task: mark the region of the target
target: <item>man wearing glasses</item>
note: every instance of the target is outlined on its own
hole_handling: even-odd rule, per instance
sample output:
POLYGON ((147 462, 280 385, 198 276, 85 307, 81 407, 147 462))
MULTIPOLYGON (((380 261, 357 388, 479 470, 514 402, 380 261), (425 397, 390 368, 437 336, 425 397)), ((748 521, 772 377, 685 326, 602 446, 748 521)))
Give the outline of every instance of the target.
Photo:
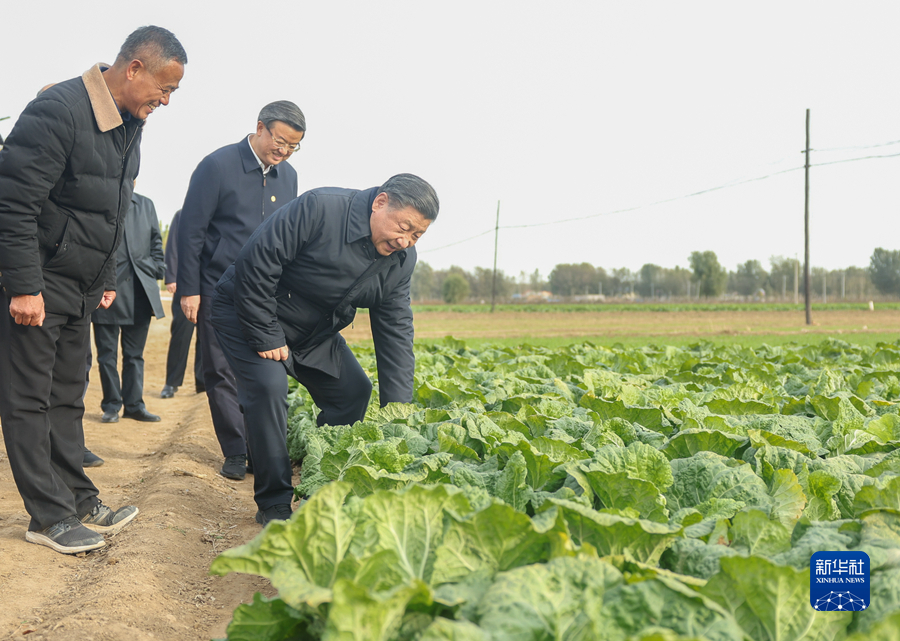
POLYGON ((91 313, 99 307, 108 308, 116 298, 116 257, 140 162, 140 145, 144 120, 161 105, 167 105, 182 79, 187 58, 183 47, 170 31, 149 25, 133 32, 126 40, 112 66, 96 65, 79 77, 50 86, 26 106, 0 155, 0 287, 5 308, 0 313, 0 422, 15 482, 31 519, 25 540, 65 553, 77 553, 104 547, 103 533, 115 533, 137 516, 138 509, 131 505, 114 511, 99 500, 97 488, 84 472, 83 399, 91 313))
POLYGON ((285 160, 298 150, 306 129, 305 116, 293 102, 278 101, 266 105, 260 112, 255 132, 244 139, 216 150, 201 161, 191 177, 178 226, 178 257, 177 290, 181 295, 181 305, 186 317, 197 325, 203 363, 203 377, 215 431, 225 459, 220 472, 225 478, 243 480, 247 471, 247 439, 243 416, 238 403, 234 375, 223 354, 211 324, 211 308, 215 285, 259 225, 279 208, 293 200, 298 194, 297 173, 285 160))

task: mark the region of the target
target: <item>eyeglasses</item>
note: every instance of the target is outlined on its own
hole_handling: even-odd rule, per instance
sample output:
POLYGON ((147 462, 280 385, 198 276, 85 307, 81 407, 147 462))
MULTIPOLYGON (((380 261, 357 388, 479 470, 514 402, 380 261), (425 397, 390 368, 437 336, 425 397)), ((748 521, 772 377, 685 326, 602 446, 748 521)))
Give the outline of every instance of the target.
POLYGON ((301 146, 300 143, 292 144, 282 139, 275 136, 270 128, 267 126, 266 128, 269 133, 274 143, 276 148, 282 149, 287 153, 293 153, 299 150, 301 146))

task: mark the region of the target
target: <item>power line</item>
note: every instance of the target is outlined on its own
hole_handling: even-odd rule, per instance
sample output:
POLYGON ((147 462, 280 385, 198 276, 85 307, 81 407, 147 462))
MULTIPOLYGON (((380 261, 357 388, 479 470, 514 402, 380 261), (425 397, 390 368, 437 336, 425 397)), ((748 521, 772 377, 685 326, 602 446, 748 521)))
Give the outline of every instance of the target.
POLYGON ((814 148, 810 151, 823 152, 855 150, 859 150, 875 148, 900 144, 900 140, 896 140, 872 145, 825 148, 820 149, 814 148))
MULTIPOLYGON (((530 224, 500 226, 499 229, 518 229, 562 224, 635 211, 698 196, 709 193, 767 179, 776 176, 801 170, 805 166, 798 166, 751 178, 733 181, 703 190, 646 204, 584 216, 530 224)), ((810 164, 810 167, 815 167, 873 159, 899 157, 900 153, 875 155, 810 164)), ((468 242, 491 233, 496 229, 489 229, 476 235, 438 247, 419 251, 421 253, 433 252, 468 242)), ((895 143, 884 143, 871 147, 885 146, 895 143)))

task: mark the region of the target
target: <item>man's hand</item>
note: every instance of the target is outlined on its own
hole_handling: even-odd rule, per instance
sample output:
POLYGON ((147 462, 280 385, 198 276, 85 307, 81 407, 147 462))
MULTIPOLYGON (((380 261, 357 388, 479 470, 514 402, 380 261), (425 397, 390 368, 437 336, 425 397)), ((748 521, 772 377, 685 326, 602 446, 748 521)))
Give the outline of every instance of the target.
POLYGON ((175 293, 177 288, 177 284, 174 282, 170 283, 167 283, 165 287, 166 287, 166 291, 171 294, 175 293))
POLYGON ((108 309, 114 301, 116 297, 116 291, 112 290, 105 290, 101 299, 100 303, 98 304, 98 308, 108 309))
POLYGON ((31 326, 41 326, 45 317, 45 309, 42 294, 39 293, 37 296, 27 295, 14 296, 10 299, 9 312, 17 324, 31 326))
POLYGON ((259 356, 265 359, 269 359, 277 361, 282 361, 287 360, 289 353, 287 346, 282 346, 282 347, 272 350, 261 352, 257 352, 259 356))
POLYGON ((192 296, 183 296, 181 299, 181 306, 184 313, 188 320, 197 325, 200 302, 200 295, 194 295, 192 296))

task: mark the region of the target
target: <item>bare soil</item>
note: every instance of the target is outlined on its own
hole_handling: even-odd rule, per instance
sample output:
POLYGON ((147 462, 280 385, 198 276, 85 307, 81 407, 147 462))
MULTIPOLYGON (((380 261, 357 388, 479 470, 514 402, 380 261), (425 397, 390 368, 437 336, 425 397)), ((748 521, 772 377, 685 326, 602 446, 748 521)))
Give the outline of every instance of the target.
MULTIPOLYGON (((241 482, 230 481, 217 474, 223 460, 213 431, 205 394, 195 394, 189 362, 186 383, 171 400, 158 398, 164 379, 169 320, 153 321, 145 354, 145 401, 149 410, 163 417, 161 423, 142 423, 124 419, 115 424, 102 424, 96 368, 87 396, 84 424, 87 445, 107 463, 88 472, 110 506, 137 505, 141 511, 135 522, 108 540, 107 548, 80 556, 63 555, 24 540, 29 520, 12 478, 5 450, 0 448, 0 638, 37 640, 196 640, 222 637, 235 607, 258 591, 275 594, 266 580, 247 575, 208 576, 208 567, 219 551, 247 542, 261 530, 254 520, 251 476, 241 482)), ((704 312, 658 313, 628 312, 531 313, 500 311, 496 315, 432 312, 415 315, 418 338, 476 338, 564 336, 699 336, 721 334, 792 334, 836 332, 849 334, 896 331, 898 314, 886 311, 818 312, 815 326, 806 328, 802 314, 779 312, 704 312)), ((361 314, 345 334, 350 342, 372 340, 367 315, 361 314)))
MULTIPOLYGON (((636 311, 534 312, 516 311, 500 308, 495 314, 475 312, 415 312, 416 337, 420 339, 438 339, 450 335, 458 339, 488 339, 561 337, 565 338, 624 337, 642 336, 653 337, 657 342, 668 337, 687 337, 777 335, 835 334, 848 335, 844 338, 852 343, 853 335, 892 332, 897 332, 900 321, 900 314, 894 310, 813 310, 813 325, 806 326, 804 312, 774 311, 694 311, 674 312, 636 311)), ((342 332, 349 341, 372 340, 367 314, 358 314, 353 327, 342 332)))
POLYGON ((12 478, 5 448, 0 450, 0 638, 37 640, 201 640, 223 637, 235 606, 250 601, 255 591, 275 595, 267 580, 247 575, 208 576, 209 565, 220 551, 248 541, 262 529, 254 520, 256 509, 252 496, 252 475, 237 483, 217 474, 223 459, 212 428, 206 395, 195 393, 190 362, 185 384, 172 399, 160 399, 159 393, 164 383, 169 320, 153 321, 145 354, 146 367, 144 397, 148 410, 163 417, 160 423, 145 423, 124 419, 112 424, 100 424, 100 393, 96 367, 85 402, 84 426, 87 446, 106 461, 102 467, 88 469, 103 501, 114 508, 128 504, 138 505, 141 514, 117 535, 107 537, 107 547, 81 556, 64 555, 24 540, 29 520, 12 478))

